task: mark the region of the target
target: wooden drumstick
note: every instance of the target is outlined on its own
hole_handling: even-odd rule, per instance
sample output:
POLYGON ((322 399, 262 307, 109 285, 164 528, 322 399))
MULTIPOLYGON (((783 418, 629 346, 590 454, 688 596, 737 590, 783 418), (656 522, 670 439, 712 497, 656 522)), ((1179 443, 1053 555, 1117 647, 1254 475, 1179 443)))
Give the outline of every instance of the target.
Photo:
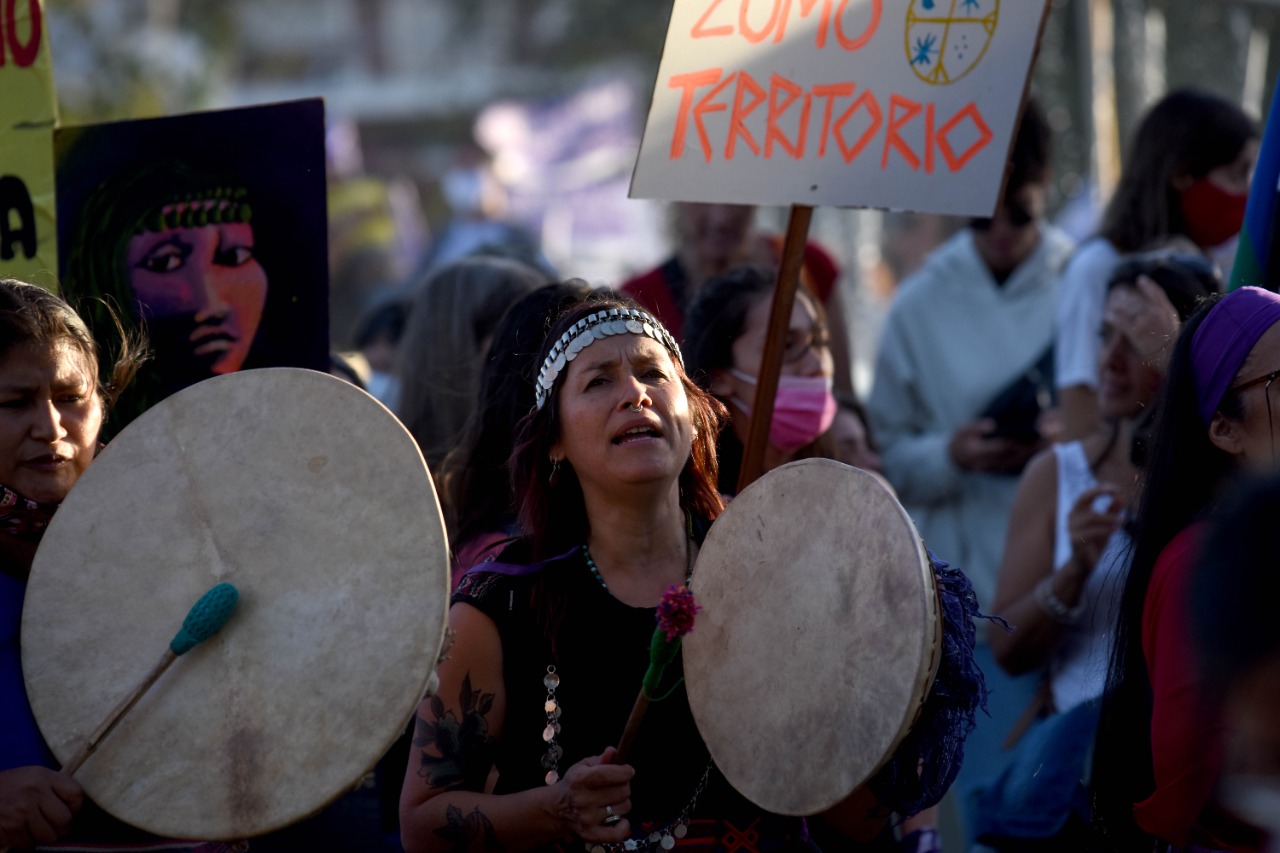
POLYGON ((650 662, 642 681, 642 685, 617 747, 613 760, 613 764, 625 764, 633 747, 639 728, 651 701, 659 701, 671 692, 672 686, 663 697, 656 695, 668 667, 675 659, 681 647, 681 638, 692 631, 696 614, 701 608, 695 601, 691 590, 684 585, 668 587, 658 606, 658 625, 651 636, 650 662))
POLYGON ((122 719, 176 659, 218 632, 230 617, 238 602, 238 590, 231 583, 220 583, 207 591, 192 607, 160 660, 138 685, 105 719, 80 750, 61 770, 69 775, 73 775, 122 719))

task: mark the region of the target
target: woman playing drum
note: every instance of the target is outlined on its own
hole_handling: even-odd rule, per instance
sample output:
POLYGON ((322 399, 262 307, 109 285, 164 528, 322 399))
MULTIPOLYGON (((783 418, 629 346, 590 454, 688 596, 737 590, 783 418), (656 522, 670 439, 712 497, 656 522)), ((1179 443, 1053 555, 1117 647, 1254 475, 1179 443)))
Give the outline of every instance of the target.
POLYGON ((40 735, 26 697, 18 643, 20 619, 28 575, 36 546, 53 514, 94 457, 108 399, 127 383, 138 364, 133 350, 127 347, 105 382, 99 383, 97 349, 84 323, 64 301, 41 288, 11 280, 0 280, 0 848, 50 843, 67 832, 84 796, 80 786, 70 777, 56 771, 57 764, 40 735))
MULTIPOLYGON (((666 588, 689 583, 699 539, 723 506, 716 488, 715 442, 725 409, 686 377, 678 348, 661 324, 625 302, 603 300, 574 308, 555 325, 544 347, 534 412, 523 422, 511 463, 525 539, 502 554, 502 562, 482 564, 462 578, 449 619, 457 639, 439 669, 440 690, 420 707, 415 745, 400 803, 405 849, 563 849, 576 839, 597 850, 672 848, 684 840, 742 850, 812 849, 802 819, 766 814, 733 791, 717 773, 693 723, 682 684, 651 706, 626 765, 613 763, 617 743, 648 662, 656 608, 666 588), (493 767, 497 785, 485 785, 493 767)), ((838 808, 868 821, 850 821, 852 835, 874 836, 885 820, 870 796, 855 795, 838 808)))

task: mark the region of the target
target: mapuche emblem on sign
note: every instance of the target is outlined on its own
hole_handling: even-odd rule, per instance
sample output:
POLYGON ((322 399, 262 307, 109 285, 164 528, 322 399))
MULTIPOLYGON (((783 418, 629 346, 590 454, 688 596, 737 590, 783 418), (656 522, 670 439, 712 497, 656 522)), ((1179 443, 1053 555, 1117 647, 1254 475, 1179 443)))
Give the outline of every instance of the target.
POLYGON ((1000 0, 912 0, 907 12, 906 29, 906 52, 913 71, 921 80, 932 85, 948 85, 961 79, 980 63, 989 46, 998 24, 1000 0))

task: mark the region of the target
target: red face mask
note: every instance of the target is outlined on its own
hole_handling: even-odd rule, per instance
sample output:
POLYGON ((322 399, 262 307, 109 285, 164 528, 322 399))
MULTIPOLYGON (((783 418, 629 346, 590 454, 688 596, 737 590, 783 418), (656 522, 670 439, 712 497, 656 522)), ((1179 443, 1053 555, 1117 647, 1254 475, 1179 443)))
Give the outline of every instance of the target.
POLYGON ((1248 195, 1229 193, 1206 178, 1200 178, 1181 193, 1180 206, 1185 222, 1185 234, 1204 249, 1212 248, 1221 245, 1240 232, 1244 220, 1248 195))

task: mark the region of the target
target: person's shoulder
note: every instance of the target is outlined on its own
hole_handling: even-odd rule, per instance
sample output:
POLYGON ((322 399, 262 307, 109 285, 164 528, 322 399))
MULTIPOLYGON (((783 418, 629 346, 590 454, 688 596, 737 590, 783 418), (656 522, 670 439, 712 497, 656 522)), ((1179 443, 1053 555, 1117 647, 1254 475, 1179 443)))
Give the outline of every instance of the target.
POLYGON ((485 560, 467 570, 460 580, 454 594, 455 600, 459 597, 484 598, 496 591, 501 592, 526 585, 534 578, 555 568, 576 555, 577 547, 562 554, 539 560, 534 560, 530 545, 525 539, 512 539, 503 549, 493 551, 485 560))
POLYGON ((1077 250, 1077 245, 1070 235, 1063 230, 1052 224, 1046 224, 1042 231, 1042 236, 1050 264, 1059 267, 1063 266, 1077 250))
POLYGON ((1153 580, 1157 576, 1168 578, 1187 572, 1197 556, 1209 529, 1208 523, 1198 522, 1185 528, 1173 537, 1160 552, 1153 571, 1153 580))
POLYGON ((951 287, 959 277, 965 277, 966 271, 977 272, 981 268, 974 263, 977 256, 968 229, 962 229, 933 250, 919 268, 904 278, 897 290, 890 311, 915 310, 919 304, 928 305, 940 290, 951 287))
POLYGON ((636 275, 621 283, 618 288, 619 291, 633 298, 648 292, 654 288, 665 288, 667 284, 667 269, 673 259, 667 259, 662 263, 646 271, 636 275))
POLYGON ((1110 242, 1099 235, 1086 240, 1075 247, 1068 258, 1066 268, 1067 272, 1091 276, 1107 273, 1099 271, 1107 270, 1119 260, 1120 254, 1110 242))
POLYGON ((1066 446, 1055 443, 1037 452, 1025 466, 1021 479, 1025 487, 1033 487, 1039 489, 1050 487, 1056 489, 1060 455, 1066 446))

